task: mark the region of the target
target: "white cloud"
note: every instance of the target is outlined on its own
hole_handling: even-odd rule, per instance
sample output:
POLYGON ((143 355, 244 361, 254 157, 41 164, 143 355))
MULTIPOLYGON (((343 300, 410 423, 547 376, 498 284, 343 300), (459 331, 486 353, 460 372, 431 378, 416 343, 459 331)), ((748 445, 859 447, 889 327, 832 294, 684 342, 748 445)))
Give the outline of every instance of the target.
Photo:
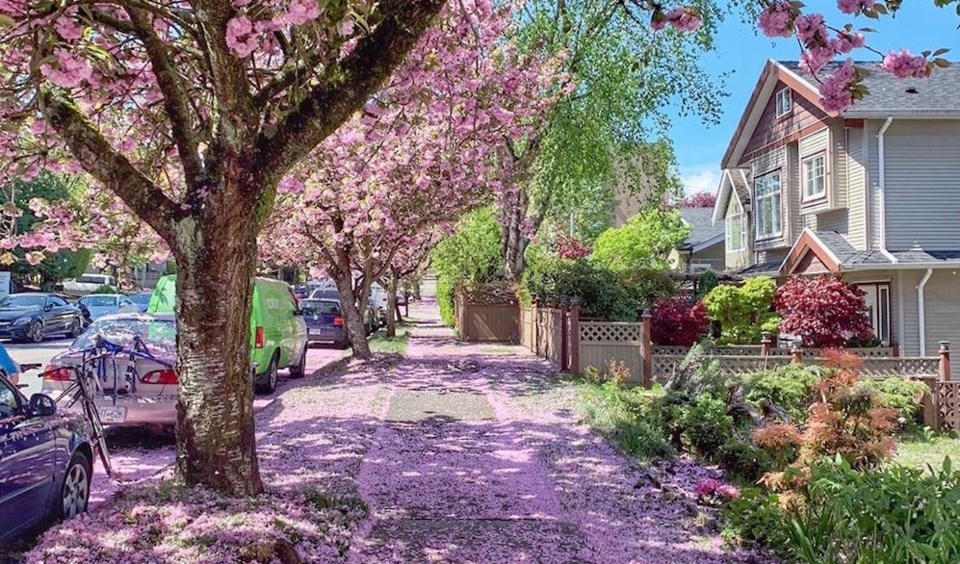
POLYGON ((681 180, 685 194, 690 195, 702 192, 715 193, 720 179, 720 171, 715 167, 710 168, 704 168, 697 170, 689 170, 681 173, 681 180))

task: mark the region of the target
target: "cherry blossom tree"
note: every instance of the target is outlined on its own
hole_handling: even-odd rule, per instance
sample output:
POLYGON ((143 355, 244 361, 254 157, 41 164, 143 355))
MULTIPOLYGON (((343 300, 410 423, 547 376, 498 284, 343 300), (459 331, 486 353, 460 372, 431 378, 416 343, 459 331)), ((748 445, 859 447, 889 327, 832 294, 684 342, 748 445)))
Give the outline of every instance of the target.
POLYGON ((520 53, 512 42, 504 40, 504 31, 511 23, 511 12, 505 8, 495 9, 489 0, 464 0, 447 6, 437 26, 426 32, 408 60, 358 114, 305 160, 302 166, 280 185, 278 216, 261 245, 265 255, 308 264, 335 280, 355 356, 369 357, 363 318, 372 283, 389 274, 396 258, 437 239, 432 235, 501 190, 501 175, 509 174, 510 164, 500 152, 505 138, 521 138, 540 125, 540 118, 552 104, 554 84, 564 78, 555 71, 555 59, 520 53))
POLYGON ((113 0, 57 3, 5 0, 0 3, 0 101, 2 166, 1 184, 10 178, 34 175, 43 167, 86 172, 95 182, 95 190, 111 191, 167 244, 178 266, 178 347, 179 403, 177 476, 182 481, 236 494, 254 494, 262 490, 255 450, 249 346, 249 313, 256 259, 256 237, 274 205, 278 183, 289 171, 362 106, 401 62, 442 7, 444 0, 344 0, 322 3, 300 0, 113 0))

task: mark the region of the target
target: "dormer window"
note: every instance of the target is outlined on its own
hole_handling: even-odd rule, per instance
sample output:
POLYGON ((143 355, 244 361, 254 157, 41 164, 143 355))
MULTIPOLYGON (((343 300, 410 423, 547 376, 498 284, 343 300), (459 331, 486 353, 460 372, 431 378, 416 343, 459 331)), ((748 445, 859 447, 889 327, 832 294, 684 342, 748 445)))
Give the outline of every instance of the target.
POLYGON ((781 117, 790 113, 792 109, 792 96, 790 88, 783 88, 776 93, 776 116, 781 117))

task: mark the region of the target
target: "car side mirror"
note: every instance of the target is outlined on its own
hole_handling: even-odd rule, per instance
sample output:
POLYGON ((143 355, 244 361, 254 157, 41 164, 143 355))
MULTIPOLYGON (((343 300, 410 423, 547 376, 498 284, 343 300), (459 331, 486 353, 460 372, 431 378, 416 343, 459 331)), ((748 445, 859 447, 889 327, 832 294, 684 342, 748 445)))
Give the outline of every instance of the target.
POLYGON ((54 304, 45 304, 43 309, 45 310, 43 311, 52 311, 54 306, 52 305, 54 304))
POLYGON ((40 416, 50 416, 56 414, 56 404, 50 396, 39 393, 31 395, 30 399, 29 408, 32 414, 40 416))

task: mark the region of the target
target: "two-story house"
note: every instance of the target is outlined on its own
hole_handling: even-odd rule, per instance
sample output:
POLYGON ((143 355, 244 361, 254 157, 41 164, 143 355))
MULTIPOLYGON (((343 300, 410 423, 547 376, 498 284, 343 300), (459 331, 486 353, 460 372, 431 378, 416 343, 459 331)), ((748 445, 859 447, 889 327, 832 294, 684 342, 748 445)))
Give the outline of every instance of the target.
POLYGON ((819 101, 817 80, 801 71, 795 62, 767 62, 722 160, 722 178, 712 220, 724 223, 726 268, 750 275, 788 276, 835 273, 864 290, 877 337, 886 344, 899 344, 903 355, 935 355, 941 339, 960 345, 960 68, 937 69, 929 79, 899 79, 879 70, 870 73, 864 81, 870 93, 840 115, 824 111, 819 101))

